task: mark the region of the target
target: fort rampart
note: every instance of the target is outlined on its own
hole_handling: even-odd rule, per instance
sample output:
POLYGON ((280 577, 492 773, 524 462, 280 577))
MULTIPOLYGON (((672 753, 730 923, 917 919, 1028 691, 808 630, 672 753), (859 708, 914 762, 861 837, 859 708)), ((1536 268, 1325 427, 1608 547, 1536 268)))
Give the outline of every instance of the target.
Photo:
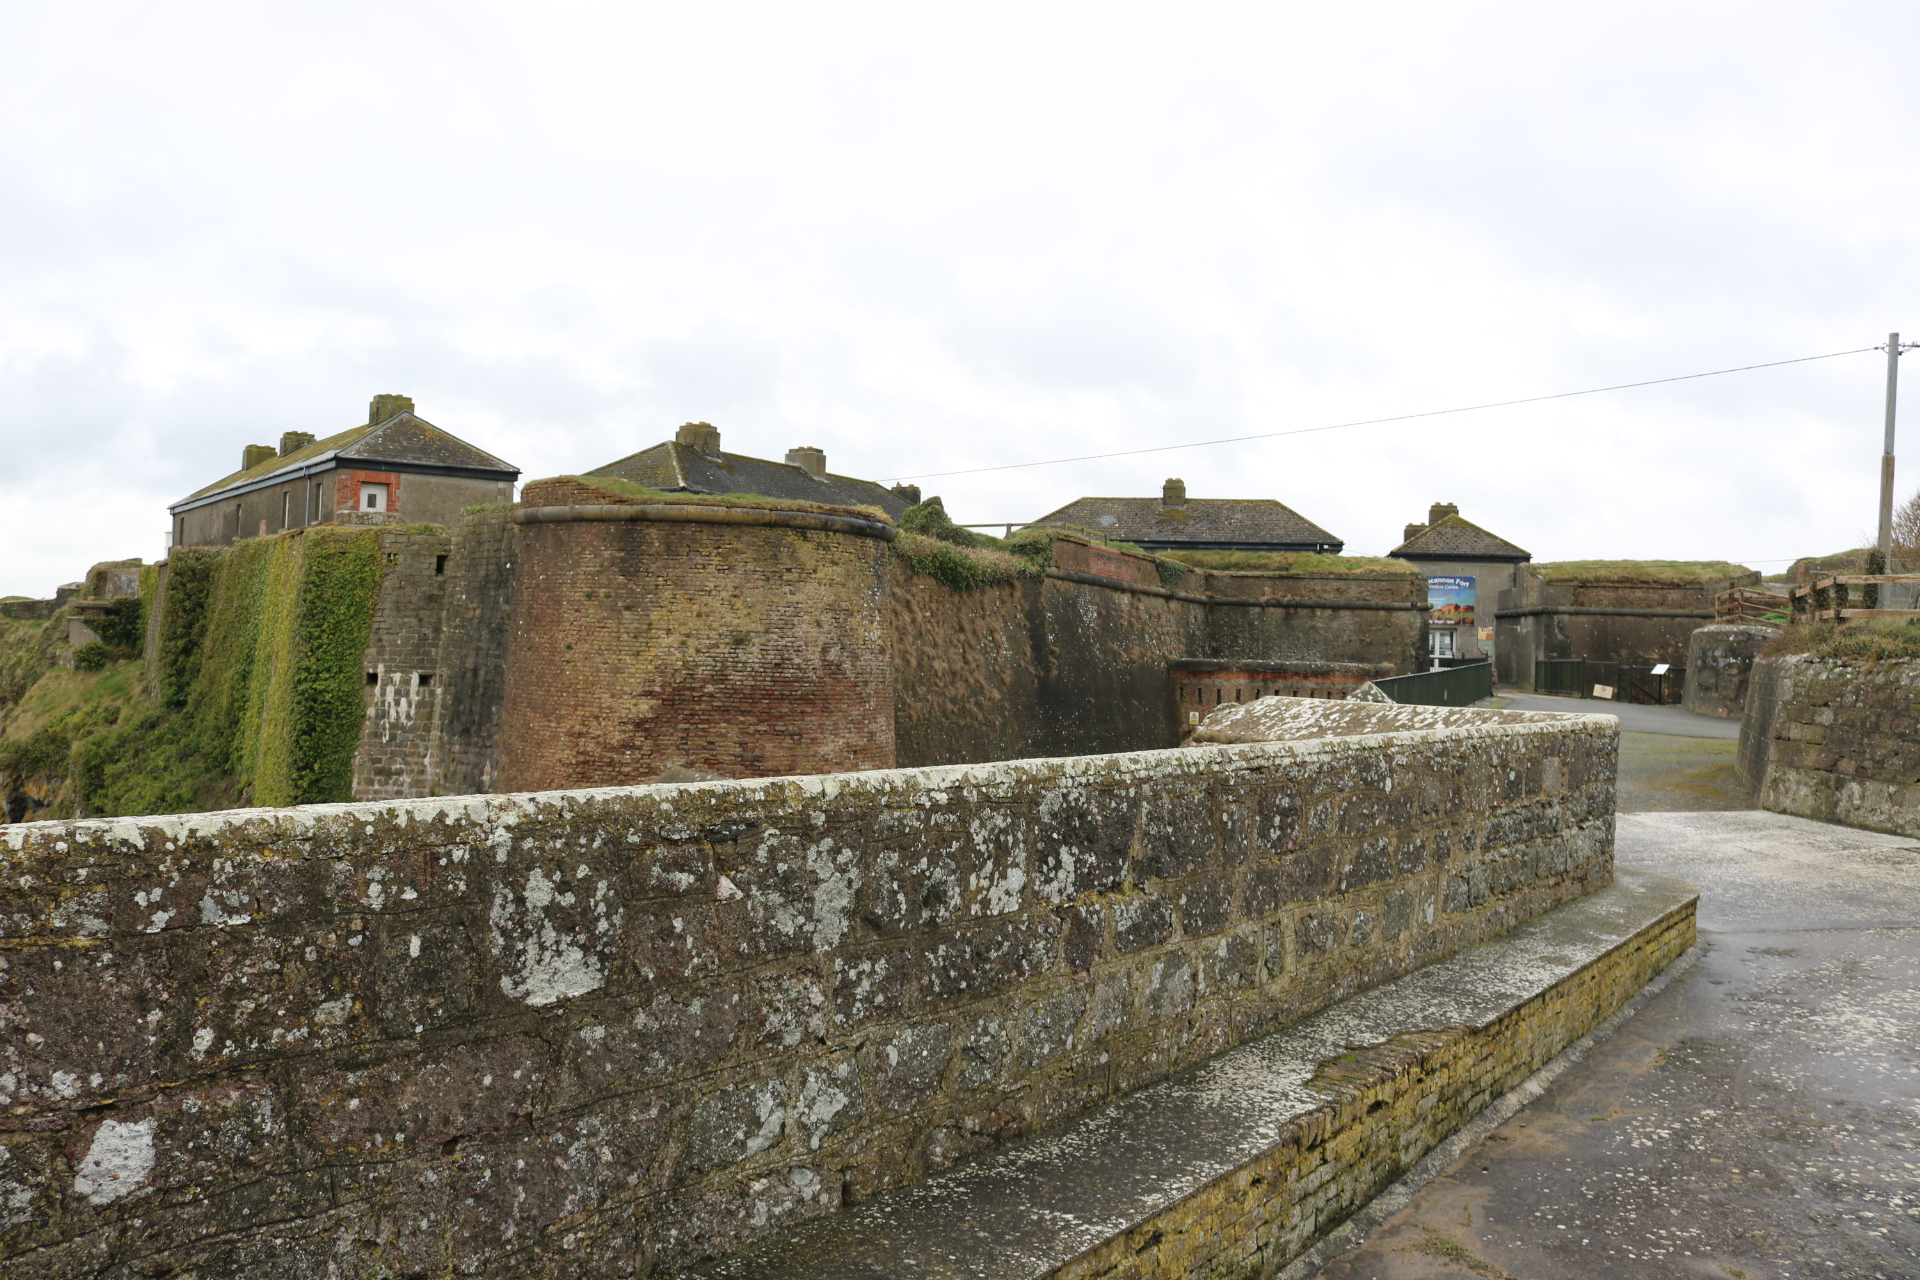
POLYGON ((1287 706, 1302 740, 815 777, 10 826, 1 835, 0 1060, 0 1269, 14 1277, 101 1276, 168 1270, 257 1275, 665 1275, 1071 1117, 1360 991, 1494 936, 1610 881, 1616 736, 1612 720, 1326 703, 1287 706))
POLYGON ((1149 749, 1176 744, 1181 720, 1169 667, 1192 659, 1369 664, 1377 674, 1414 670, 1415 654, 1425 647, 1426 583, 1418 575, 1365 577, 1324 574, 1268 575, 1189 572, 1175 588, 1161 584, 1151 559, 1062 539, 1046 576, 959 592, 894 560, 887 594, 887 622, 895 686, 895 736, 900 764, 921 765, 1149 749))
POLYGON ((883 620, 892 524, 853 512, 784 511, 687 504, 527 505, 513 514, 520 527, 520 557, 508 647, 500 755, 502 789, 532 790, 650 780, 674 765, 735 778, 892 767, 894 763, 894 693, 883 620))

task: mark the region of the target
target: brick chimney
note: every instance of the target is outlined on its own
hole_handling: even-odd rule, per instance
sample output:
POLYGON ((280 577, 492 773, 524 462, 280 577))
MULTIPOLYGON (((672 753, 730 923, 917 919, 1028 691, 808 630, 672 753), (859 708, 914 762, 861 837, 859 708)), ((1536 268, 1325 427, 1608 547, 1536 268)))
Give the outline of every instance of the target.
POLYGON ((262 463, 278 456, 273 446, 254 444, 244 445, 243 454, 243 460, 241 470, 250 470, 262 463))
POLYGON ((692 422, 682 425, 676 432, 676 442, 693 448, 707 456, 717 458, 721 455, 720 434, 716 428, 706 422, 692 422))
POLYGON ((823 451, 813 446, 801 446, 788 450, 783 461, 789 464, 798 466, 817 478, 824 478, 826 471, 825 456, 823 451))
POLYGON ((911 506, 918 506, 922 501, 922 492, 918 484, 900 483, 892 486, 891 491, 911 506))
POLYGON ((1429 526, 1425 524, 1415 523, 1409 523, 1404 526, 1403 543, 1410 541, 1418 534, 1425 531, 1429 526))
POLYGON ((1456 504, 1448 503, 1435 503, 1430 507, 1428 525, 1436 524, 1447 517, 1459 515, 1459 509, 1456 504))
POLYGON ((312 433, 294 431, 283 433, 279 447, 279 456, 285 457, 315 442, 315 437, 312 433))
POLYGON ((414 413, 414 403, 410 397, 397 394, 381 394, 374 397, 370 404, 368 424, 377 426, 402 413, 414 413))
POLYGON ((1168 478, 1163 484, 1162 507, 1184 507, 1187 503, 1186 487, 1183 480, 1178 478, 1168 478))

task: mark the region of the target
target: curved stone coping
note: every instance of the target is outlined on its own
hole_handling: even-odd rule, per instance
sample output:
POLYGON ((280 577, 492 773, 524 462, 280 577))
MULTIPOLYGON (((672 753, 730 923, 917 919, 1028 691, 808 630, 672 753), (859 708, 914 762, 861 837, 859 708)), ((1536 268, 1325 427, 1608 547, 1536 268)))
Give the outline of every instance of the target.
POLYGON ((1276 699, 1294 706, 1288 731, 1237 743, 1200 743, 1145 751, 687 783, 650 783, 541 792, 514 792, 236 809, 165 815, 62 819, 0 825, 0 859, 55 847, 102 855, 119 845, 146 850, 150 841, 220 838, 262 845, 376 824, 446 826, 454 839, 463 828, 489 840, 504 826, 644 801, 664 812, 702 813, 730 804, 807 801, 820 804, 893 803, 945 789, 975 789, 986 794, 1037 781, 1143 780, 1181 775, 1197 778, 1287 766, 1289 762, 1344 756, 1357 758, 1452 738, 1527 738, 1543 734, 1618 733, 1618 718, 1600 713, 1540 713, 1312 699, 1276 699), (1342 708, 1370 707, 1378 714, 1362 723, 1342 708))
MULTIPOLYGON (((695 1275, 733 1280, 877 1280, 881 1277, 963 1276, 994 1280, 1041 1280, 1177 1210, 1297 1138, 1330 1103, 1328 1093, 1311 1086, 1321 1067, 1355 1048, 1448 1028, 1479 1034, 1544 996, 1580 991, 1582 979, 1613 954, 1691 919, 1698 894, 1691 886, 1667 876, 1621 868, 1613 885, 1522 925, 1507 935, 1416 971, 1119 1100, 1064 1127, 788 1233, 757 1249, 701 1268, 695 1275)), ((1556 1044, 1530 1046, 1544 1061, 1613 1010, 1580 1006, 1593 1017, 1567 1022, 1556 1044)))
POLYGON ((1254 598, 1199 594, 1073 570, 1047 568, 1045 576, 1055 579, 1202 604, 1231 606, 1376 611, 1426 611, 1427 606, 1395 601, 1366 601, 1269 597, 1254 598))
POLYGON ((791 528, 842 533, 890 542, 898 537, 898 529, 886 521, 825 513, 778 509, 694 504, 602 504, 522 508, 512 513, 515 524, 542 524, 631 521, 696 523, 791 528))

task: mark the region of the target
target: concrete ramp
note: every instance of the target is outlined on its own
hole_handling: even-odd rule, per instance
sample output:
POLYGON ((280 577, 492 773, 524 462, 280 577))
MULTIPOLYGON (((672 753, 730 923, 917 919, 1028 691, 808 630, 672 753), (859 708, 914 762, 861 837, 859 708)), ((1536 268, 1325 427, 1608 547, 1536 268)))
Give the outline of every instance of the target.
POLYGON ((1683 881, 1621 868, 1613 885, 1521 925, 1509 934, 1425 967, 1099 1109, 1056 1131, 798 1229, 696 1274, 740 1280, 879 1280, 883 1277, 977 1277, 1000 1280, 1078 1277, 1260 1275, 1282 1266, 1366 1202, 1473 1116, 1603 1019, 1693 944, 1697 893, 1683 881))

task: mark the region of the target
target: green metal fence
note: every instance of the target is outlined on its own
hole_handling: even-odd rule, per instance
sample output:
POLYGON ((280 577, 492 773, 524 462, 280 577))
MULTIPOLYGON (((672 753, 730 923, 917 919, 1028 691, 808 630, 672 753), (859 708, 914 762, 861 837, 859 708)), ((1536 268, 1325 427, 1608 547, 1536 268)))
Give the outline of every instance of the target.
POLYGON ((1465 665, 1373 680, 1373 685, 1395 702, 1408 705, 1467 706, 1493 695, 1494 689, 1494 673, 1491 661, 1482 661, 1465 665))

